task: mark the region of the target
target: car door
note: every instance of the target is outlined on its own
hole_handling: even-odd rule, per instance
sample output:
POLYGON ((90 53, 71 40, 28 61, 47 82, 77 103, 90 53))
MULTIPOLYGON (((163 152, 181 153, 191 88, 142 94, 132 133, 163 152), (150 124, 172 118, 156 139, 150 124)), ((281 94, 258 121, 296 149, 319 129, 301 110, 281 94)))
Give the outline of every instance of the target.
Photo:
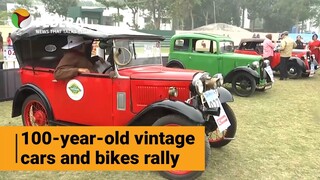
POLYGON ((190 53, 190 39, 188 38, 176 38, 178 39, 174 39, 170 48, 171 48, 169 56, 169 61, 179 61, 184 67, 188 66, 190 53))
POLYGON ((215 74, 219 72, 219 65, 221 60, 217 50, 217 42, 212 40, 206 39, 192 39, 192 51, 189 56, 189 61, 186 68, 201 70, 207 71, 211 74, 215 74))
POLYGON ((217 43, 219 58, 219 72, 222 73, 223 76, 225 76, 229 73, 236 67, 242 65, 243 65, 244 62, 238 58, 240 56, 237 56, 234 52, 234 45, 232 41, 226 40, 222 40, 217 43))
POLYGON ((55 95, 51 103, 54 116, 56 120, 60 120, 66 122, 85 125, 113 125, 112 110, 113 103, 112 96, 112 79, 106 75, 100 74, 84 74, 79 76, 78 76, 71 80, 65 81, 59 81, 53 80, 52 83, 54 83, 54 91, 55 95))

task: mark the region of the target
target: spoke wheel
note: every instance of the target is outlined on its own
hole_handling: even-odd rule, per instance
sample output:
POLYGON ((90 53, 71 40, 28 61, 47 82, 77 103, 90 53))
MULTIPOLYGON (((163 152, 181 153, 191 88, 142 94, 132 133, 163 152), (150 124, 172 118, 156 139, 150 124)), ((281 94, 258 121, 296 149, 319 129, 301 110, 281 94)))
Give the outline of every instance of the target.
MULTIPOLYGON (((153 125, 154 126, 195 126, 196 124, 187 119, 182 116, 174 114, 171 114, 158 119, 153 125)), ((176 180, 195 179, 200 176, 202 175, 203 171, 185 171, 181 170, 179 171, 176 170, 172 171, 164 171, 160 172, 160 175, 168 179, 172 180, 176 180)), ((208 162, 210 153, 210 146, 208 140, 208 138, 205 138, 205 163, 207 166, 208 162)))
POLYGON ((231 138, 232 140, 235 136, 237 128, 237 121, 235 115, 233 111, 229 105, 225 103, 222 103, 222 107, 223 107, 229 120, 231 125, 224 131, 222 132, 219 131, 218 128, 214 131, 208 134, 208 138, 209 140, 210 146, 215 148, 219 148, 226 145, 231 142, 231 138))
POLYGON ((235 93, 239 96, 246 97, 250 96, 255 92, 256 86, 256 82, 254 78, 251 74, 244 72, 238 72, 234 77, 232 81, 232 88, 235 93))
POLYGON ((22 116, 23 124, 26 126, 47 126, 48 124, 48 118, 47 111, 43 104, 42 100, 36 95, 31 95, 24 101, 22 109, 22 116))

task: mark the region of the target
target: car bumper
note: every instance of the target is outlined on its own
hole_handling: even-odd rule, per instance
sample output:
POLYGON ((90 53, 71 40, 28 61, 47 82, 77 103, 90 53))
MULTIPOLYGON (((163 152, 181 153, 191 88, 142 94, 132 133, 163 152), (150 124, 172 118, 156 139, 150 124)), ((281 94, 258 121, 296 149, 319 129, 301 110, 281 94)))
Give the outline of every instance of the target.
POLYGON ((259 84, 257 85, 256 89, 262 89, 267 90, 272 88, 273 82, 267 82, 269 83, 259 84))

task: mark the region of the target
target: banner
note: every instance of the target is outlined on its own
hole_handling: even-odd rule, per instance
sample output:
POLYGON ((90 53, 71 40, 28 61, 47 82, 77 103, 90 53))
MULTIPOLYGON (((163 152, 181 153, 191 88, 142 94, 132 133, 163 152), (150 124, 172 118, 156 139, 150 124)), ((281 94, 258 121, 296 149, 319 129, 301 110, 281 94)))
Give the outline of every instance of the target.
POLYGON ((202 171, 205 169, 204 134, 204 127, 200 126, 157 126, 131 127, 127 126, 99 127, 75 127, 0 127, 0 142, 2 145, 0 156, 0 170, 137 170, 161 171, 168 170, 191 170, 202 171))

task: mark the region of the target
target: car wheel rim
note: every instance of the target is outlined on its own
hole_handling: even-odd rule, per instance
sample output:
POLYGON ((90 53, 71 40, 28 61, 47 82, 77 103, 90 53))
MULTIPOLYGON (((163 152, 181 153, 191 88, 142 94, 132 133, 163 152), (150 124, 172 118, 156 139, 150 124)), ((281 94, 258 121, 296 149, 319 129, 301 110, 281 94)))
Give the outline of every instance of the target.
MULTIPOLYGON (((191 173, 192 171, 177 170, 173 170, 175 171, 168 171, 168 173, 175 175, 185 175, 191 173)), ((181 126, 178 124, 168 124, 165 126, 181 126)))
POLYGON ((209 133, 208 136, 209 139, 208 139, 210 143, 218 142, 219 141, 223 140, 227 132, 227 130, 226 130, 222 132, 221 132, 217 129, 214 131, 209 133))
POLYGON ((236 82, 236 90, 242 94, 245 94, 251 91, 252 87, 251 86, 250 80, 244 77, 240 79, 240 77, 236 82))
POLYGON ((287 72, 291 75, 296 75, 297 73, 297 72, 296 68, 292 67, 288 69, 290 70, 287 72))
POLYGON ((45 109, 42 104, 37 101, 30 101, 26 106, 24 110, 24 121, 26 126, 44 126, 48 125, 47 117, 47 113, 45 109))

